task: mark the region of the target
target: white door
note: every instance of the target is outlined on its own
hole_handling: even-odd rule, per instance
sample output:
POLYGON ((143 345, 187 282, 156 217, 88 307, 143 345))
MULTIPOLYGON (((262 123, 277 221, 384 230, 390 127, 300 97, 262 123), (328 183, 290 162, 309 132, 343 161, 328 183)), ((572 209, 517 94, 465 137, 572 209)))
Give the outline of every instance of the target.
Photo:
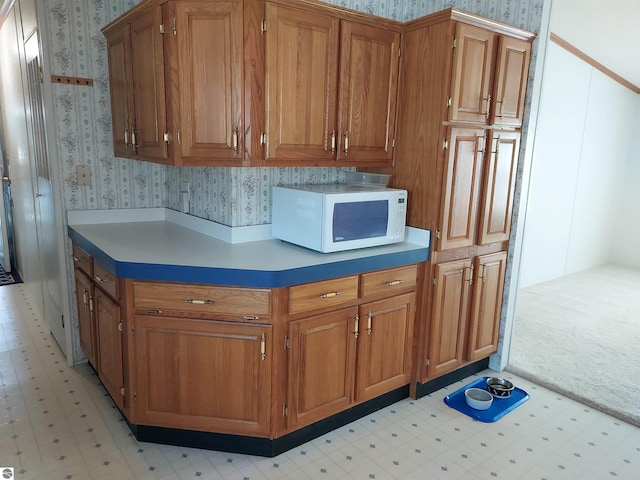
POLYGON ((31 128, 29 134, 32 169, 34 173, 36 225, 42 285, 44 312, 50 331, 65 354, 67 345, 61 306, 62 294, 60 286, 60 275, 53 195, 47 150, 44 115, 44 104, 42 96, 41 77, 38 36, 36 31, 25 43, 25 56, 27 71, 28 97, 27 113, 31 128))

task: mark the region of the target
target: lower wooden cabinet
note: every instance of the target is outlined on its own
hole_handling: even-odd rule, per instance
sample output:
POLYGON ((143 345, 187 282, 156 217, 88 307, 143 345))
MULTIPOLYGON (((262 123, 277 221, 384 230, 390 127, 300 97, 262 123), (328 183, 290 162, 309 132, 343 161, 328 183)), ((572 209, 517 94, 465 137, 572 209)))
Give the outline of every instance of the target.
POLYGON ((267 325, 250 325, 239 323, 144 315, 136 315, 134 321, 136 387, 134 393, 136 422, 142 424, 196 430, 247 435, 267 435, 270 429, 272 356, 271 326, 267 325))
POLYGON ((413 333, 413 322, 415 311, 415 293, 410 293, 362 305, 359 314, 359 328, 356 377, 356 401, 363 401, 373 398, 407 384, 411 381, 413 333))
POLYGON ((344 410, 353 404, 371 399, 410 383, 412 366, 413 324, 415 309, 415 292, 402 295, 291 322, 289 329, 290 344, 288 393, 287 398, 287 427, 302 427, 344 410))
POLYGON ((75 275, 76 301, 78 316, 79 338, 81 348, 91 365, 96 366, 97 354, 97 340, 96 325, 94 311, 94 286, 93 282, 87 275, 76 269, 75 275))
POLYGON ((474 286, 472 310, 469 325, 469 334, 467 354, 467 360, 472 361, 481 359, 497 352, 499 330, 502 305, 507 257, 507 252, 500 252, 495 254, 491 254, 475 257, 475 263, 476 281, 474 286))
POLYGON ((456 369, 462 365, 463 361, 465 325, 468 313, 469 289, 469 280, 471 273, 471 259, 467 259, 438 264, 434 265, 434 281, 429 336, 427 366, 427 377, 432 378, 456 369))
MULTIPOLYGON (((278 438, 409 384, 412 380, 416 297, 424 272, 424 265, 410 265, 287 287, 271 289, 119 279, 88 255, 86 261, 81 261, 82 252, 77 248, 76 283, 80 344, 114 402, 133 425, 268 438, 278 438)), ((479 347, 485 340, 484 313, 479 313, 478 328, 479 347)))
POLYGON ((466 363, 485 358, 496 352, 500 322, 506 263, 506 251, 476 257, 435 264, 433 274, 434 284, 433 288, 427 359, 427 378, 433 378, 457 369, 466 363))
POLYGON ((290 322, 289 327, 290 350, 289 355, 287 407, 287 427, 292 428, 307 425, 339 412, 349 407, 353 400, 353 387, 355 367, 356 336, 358 331, 357 321, 358 311, 355 306, 325 314, 290 322))
POLYGON ((121 317, 120 306, 115 302, 100 289, 96 287, 94 305, 96 322, 97 352, 97 369, 99 378, 119 408, 123 410, 124 404, 123 344, 123 325, 121 317))

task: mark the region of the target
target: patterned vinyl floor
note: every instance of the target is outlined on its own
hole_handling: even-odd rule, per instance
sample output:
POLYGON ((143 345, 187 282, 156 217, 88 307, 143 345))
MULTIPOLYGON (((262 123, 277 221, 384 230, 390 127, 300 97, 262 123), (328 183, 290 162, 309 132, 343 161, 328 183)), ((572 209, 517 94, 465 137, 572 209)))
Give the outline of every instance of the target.
POLYGON ((473 480, 638 480, 640 476, 640 429, 506 372, 501 373, 529 393, 531 399, 494 423, 480 423, 446 406, 443 397, 481 376, 496 374, 488 370, 417 400, 406 399, 273 458, 268 458, 140 442, 135 439, 90 367, 83 365, 69 367, 23 285, 19 284, 0 289, 0 472, 8 471, 6 478, 41 480, 192 480, 210 479, 237 480, 343 480, 363 479, 441 480, 450 479, 473 480))

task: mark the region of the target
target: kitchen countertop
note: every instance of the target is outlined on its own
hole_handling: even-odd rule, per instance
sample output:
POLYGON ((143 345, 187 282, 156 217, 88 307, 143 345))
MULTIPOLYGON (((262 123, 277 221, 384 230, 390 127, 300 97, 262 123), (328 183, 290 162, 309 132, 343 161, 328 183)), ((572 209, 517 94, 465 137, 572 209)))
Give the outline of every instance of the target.
POLYGON ((282 287, 426 261, 429 257, 430 231, 407 227, 406 242, 334 253, 321 253, 271 238, 269 225, 232 228, 167 209, 141 209, 77 211, 68 212, 68 231, 70 238, 95 258, 114 275, 123 278, 270 288, 282 287))

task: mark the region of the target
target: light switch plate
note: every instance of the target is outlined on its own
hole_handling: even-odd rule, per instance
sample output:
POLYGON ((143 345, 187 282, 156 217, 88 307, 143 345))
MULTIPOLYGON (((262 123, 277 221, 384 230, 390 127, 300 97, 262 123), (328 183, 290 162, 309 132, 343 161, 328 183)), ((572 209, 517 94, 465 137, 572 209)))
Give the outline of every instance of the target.
POLYGON ((89 165, 76 165, 76 178, 78 186, 84 186, 91 185, 91 173, 89 165))

